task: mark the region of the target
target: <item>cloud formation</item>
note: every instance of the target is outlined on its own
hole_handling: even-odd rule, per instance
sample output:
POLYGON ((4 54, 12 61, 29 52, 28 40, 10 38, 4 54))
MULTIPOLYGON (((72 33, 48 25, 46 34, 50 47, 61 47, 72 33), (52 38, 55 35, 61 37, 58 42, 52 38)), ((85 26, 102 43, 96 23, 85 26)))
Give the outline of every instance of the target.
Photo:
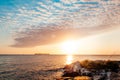
POLYGON ((115 25, 120 25, 120 1, 118 0, 74 0, 57 0, 59 1, 53 0, 48 0, 50 1, 45 1, 37 2, 37 3, 33 1, 32 3, 33 4, 27 5, 26 4, 19 8, 17 8, 17 12, 16 14, 12 13, 8 13, 7 16, 2 18, 3 21, 7 21, 8 24, 1 23, 5 25, 13 26, 12 30, 14 30, 14 36, 15 44, 11 45, 14 47, 32 47, 41 45, 45 45, 59 42, 69 38, 79 38, 87 36, 92 35, 109 30, 115 28, 115 25), (12 16, 15 15, 15 17, 12 16))

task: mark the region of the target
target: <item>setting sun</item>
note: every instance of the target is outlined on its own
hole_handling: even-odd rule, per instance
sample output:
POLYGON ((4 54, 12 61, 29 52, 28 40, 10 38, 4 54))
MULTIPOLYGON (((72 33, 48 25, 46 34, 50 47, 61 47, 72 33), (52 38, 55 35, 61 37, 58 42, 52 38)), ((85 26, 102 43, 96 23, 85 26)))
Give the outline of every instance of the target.
POLYGON ((78 45, 77 41, 71 40, 70 40, 63 42, 61 45, 62 51, 66 54, 75 54, 76 53, 78 49, 78 45))

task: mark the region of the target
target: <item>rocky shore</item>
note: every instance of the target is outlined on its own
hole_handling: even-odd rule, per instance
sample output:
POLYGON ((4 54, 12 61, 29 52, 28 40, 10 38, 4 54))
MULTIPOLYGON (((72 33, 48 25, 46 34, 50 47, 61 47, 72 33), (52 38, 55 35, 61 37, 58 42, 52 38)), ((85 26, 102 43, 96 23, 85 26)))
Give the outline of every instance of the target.
POLYGON ((102 60, 92 61, 87 60, 80 62, 78 61, 71 64, 67 65, 63 68, 63 73, 62 78, 56 79, 57 80, 120 80, 120 62, 118 61, 100 61, 102 60))

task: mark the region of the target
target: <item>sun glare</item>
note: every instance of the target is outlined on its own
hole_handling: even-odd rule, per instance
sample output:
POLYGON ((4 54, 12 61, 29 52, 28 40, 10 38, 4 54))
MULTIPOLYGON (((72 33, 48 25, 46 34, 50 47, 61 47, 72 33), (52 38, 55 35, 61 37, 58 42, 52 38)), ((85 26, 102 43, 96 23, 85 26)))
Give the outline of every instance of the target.
POLYGON ((66 59, 67 59, 66 62, 66 64, 71 64, 73 60, 73 56, 72 55, 68 55, 66 59))
POLYGON ((72 55, 76 53, 78 49, 78 45, 77 41, 71 40, 63 42, 61 46, 62 50, 65 54, 72 55))

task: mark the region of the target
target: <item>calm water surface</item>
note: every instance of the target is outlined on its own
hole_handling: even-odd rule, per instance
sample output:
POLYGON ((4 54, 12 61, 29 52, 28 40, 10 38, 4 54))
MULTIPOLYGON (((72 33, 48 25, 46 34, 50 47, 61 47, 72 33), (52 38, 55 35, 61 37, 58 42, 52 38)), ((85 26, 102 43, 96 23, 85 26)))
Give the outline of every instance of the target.
POLYGON ((79 61, 88 59, 91 60, 119 60, 120 62, 120 56, 64 56, 42 55, 31 55, 27 56, 0 56, 0 80, 35 80, 48 79, 52 80, 57 77, 59 77, 63 74, 62 73, 60 68, 62 68, 65 66, 63 65, 69 64, 75 61, 79 61))

